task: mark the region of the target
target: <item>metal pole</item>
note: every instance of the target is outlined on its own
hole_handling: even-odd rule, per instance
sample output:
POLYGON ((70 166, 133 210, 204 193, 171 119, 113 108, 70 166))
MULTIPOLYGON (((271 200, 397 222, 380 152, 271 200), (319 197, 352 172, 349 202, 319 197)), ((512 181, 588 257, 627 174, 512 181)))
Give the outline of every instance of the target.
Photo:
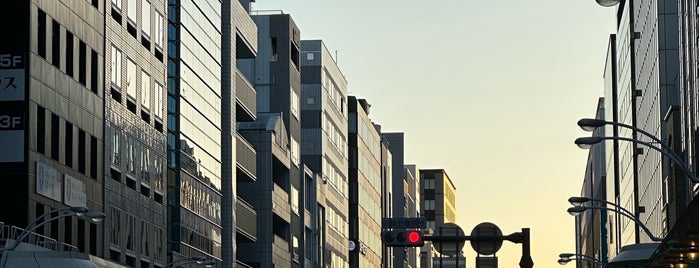
POLYGON ((533 268, 533 261, 530 254, 530 229, 528 228, 522 228, 522 256, 520 262, 519 261, 520 268, 533 268))

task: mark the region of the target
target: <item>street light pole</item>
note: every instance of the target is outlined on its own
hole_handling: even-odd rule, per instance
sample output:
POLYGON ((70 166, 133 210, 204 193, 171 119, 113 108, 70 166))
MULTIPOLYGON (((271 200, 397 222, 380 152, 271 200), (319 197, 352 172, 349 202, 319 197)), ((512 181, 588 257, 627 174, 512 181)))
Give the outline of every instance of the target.
POLYGON ((91 212, 85 207, 63 207, 48 212, 38 217, 31 223, 28 226, 24 228, 22 232, 15 240, 11 245, 4 248, 0 249, 0 252, 5 251, 11 251, 16 249, 21 242, 36 230, 41 227, 47 223, 63 218, 75 216, 85 216, 96 222, 100 221, 105 218, 105 214, 100 212, 91 212), (66 211, 71 211, 68 213, 46 219, 44 218, 54 213, 63 212, 66 211))
POLYGON ((681 159, 674 153, 672 151, 663 149, 652 144, 651 143, 642 141, 635 139, 625 137, 603 136, 605 137, 597 136, 591 137, 584 137, 576 139, 575 142, 579 147, 583 149, 587 149, 593 145, 602 141, 603 140, 618 140, 627 141, 635 143, 644 145, 659 152, 664 155, 671 159, 675 164, 679 166, 694 183, 699 183, 699 180, 681 159))
POLYGON ((195 256, 193 257, 187 258, 174 261, 166 266, 165 268, 174 268, 189 264, 195 264, 200 265, 206 267, 212 267, 215 265, 215 261, 206 257, 202 256, 195 256))
MULTIPOLYGON (((659 237, 654 236, 650 230, 636 217, 632 214, 622 211, 614 211, 619 214, 625 216, 635 222, 638 226, 642 228, 652 241, 658 242, 664 239, 659 237)), ((577 206, 569 208, 567 211, 574 216, 578 215, 588 209, 593 209, 608 210, 608 207, 592 206, 577 206)))

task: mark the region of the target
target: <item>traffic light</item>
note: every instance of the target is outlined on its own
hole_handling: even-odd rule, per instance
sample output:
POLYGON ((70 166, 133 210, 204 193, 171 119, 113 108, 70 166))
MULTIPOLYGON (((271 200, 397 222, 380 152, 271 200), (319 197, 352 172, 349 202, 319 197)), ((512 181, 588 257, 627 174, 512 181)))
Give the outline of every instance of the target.
POLYGON ((389 247, 420 247, 424 245, 423 236, 422 232, 419 230, 393 230, 389 231, 382 231, 382 240, 384 244, 389 247))

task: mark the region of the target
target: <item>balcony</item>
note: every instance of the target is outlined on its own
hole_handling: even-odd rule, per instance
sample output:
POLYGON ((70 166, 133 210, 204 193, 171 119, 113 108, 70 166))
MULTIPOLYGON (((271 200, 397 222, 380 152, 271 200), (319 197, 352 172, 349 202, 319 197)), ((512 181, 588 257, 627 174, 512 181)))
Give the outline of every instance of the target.
POLYGON ((242 5, 233 4, 231 10, 236 32, 236 58, 241 59, 250 58, 254 58, 257 53, 258 44, 257 27, 251 17, 242 5))
POLYGON ((288 266, 291 262, 291 255, 289 245, 289 243, 280 237, 276 235, 274 237, 273 248, 272 253, 273 251, 272 261, 275 266, 284 267, 288 266))
POLYGON ((236 156, 237 178, 241 179, 245 177, 252 181, 256 181, 257 162, 256 157, 256 152, 252 145, 245 140, 239 133, 236 133, 236 156))
POLYGON ((256 92, 254 88, 250 82, 239 72, 241 71, 236 71, 236 120, 240 122, 251 122, 256 120, 257 107, 256 106, 256 92))
POLYGON ((256 233, 257 235, 257 215, 255 209, 249 204, 241 198, 237 198, 236 207, 236 225, 237 233, 243 236, 252 241, 257 241, 256 233))
POLYGON ((289 201, 289 194, 279 186, 275 183, 273 183, 272 210, 273 212, 288 223, 290 222, 291 211, 289 201))

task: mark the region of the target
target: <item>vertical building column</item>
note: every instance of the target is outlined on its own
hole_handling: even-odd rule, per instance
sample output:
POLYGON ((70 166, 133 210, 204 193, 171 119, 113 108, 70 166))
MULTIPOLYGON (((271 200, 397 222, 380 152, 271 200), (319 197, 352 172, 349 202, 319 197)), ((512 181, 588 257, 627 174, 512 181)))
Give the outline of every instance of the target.
POLYGON ((234 100, 235 92, 233 73, 235 51, 234 53, 233 49, 234 41, 232 19, 232 0, 223 0, 221 10, 222 47, 221 58, 221 93, 222 101, 221 114, 221 125, 222 129, 221 138, 221 158, 222 166, 221 170, 222 188, 222 213, 221 217, 222 221, 222 268, 233 268, 236 262, 235 247, 235 213, 236 191, 235 186, 236 180, 234 171, 235 167, 235 145, 233 128, 235 125, 235 104, 234 100))

